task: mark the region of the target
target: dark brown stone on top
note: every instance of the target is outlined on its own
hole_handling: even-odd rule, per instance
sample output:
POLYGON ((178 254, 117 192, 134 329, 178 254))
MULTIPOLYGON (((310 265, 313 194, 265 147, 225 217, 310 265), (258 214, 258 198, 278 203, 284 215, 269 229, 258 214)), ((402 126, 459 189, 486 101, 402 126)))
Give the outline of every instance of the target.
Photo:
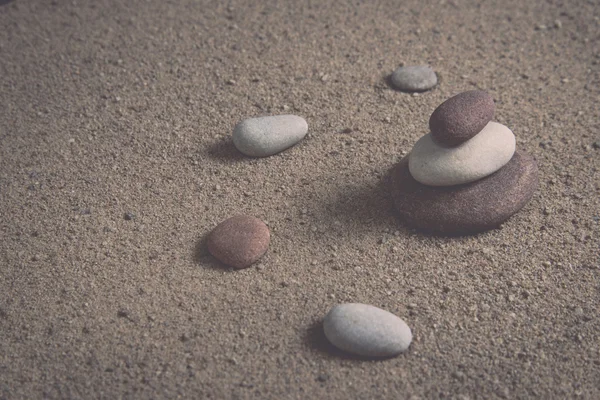
POLYGON ((437 107, 432 114, 429 121, 429 125, 433 137, 439 144, 447 146, 456 146, 470 139, 476 135, 492 120, 495 110, 495 105, 493 99, 486 91, 474 90, 460 93, 450 98, 437 107))
POLYGON ((251 216, 239 215, 230 218, 219 224, 209 235, 207 239, 207 246, 210 253, 217 259, 225 264, 239 269, 248 267, 258 260, 267 251, 270 240, 270 233, 266 224, 257 218, 251 216))
POLYGON ((421 230, 451 235, 474 233, 495 228, 518 211, 531 199, 538 183, 538 169, 535 160, 526 153, 517 151, 509 162, 498 171, 482 179, 468 184, 445 187, 434 187, 421 184, 411 176, 408 166, 408 155, 392 169, 392 194, 396 209, 407 224, 421 230))

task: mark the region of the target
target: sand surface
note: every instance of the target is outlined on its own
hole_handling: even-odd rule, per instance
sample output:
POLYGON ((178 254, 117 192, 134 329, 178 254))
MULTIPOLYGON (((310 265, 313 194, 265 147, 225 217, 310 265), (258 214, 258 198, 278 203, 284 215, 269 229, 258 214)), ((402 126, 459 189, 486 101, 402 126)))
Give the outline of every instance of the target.
POLYGON ((596 1, 516 0, 476 2, 467 0, 350 2, 307 1, 19 0, 0 5, 0 399, 203 399, 389 399, 600 398, 600 3, 596 1), (517 135, 517 146, 538 159, 541 186, 530 203, 500 229, 475 236, 452 238, 423 235, 405 228, 394 214, 386 176, 389 170, 427 130, 427 120, 437 105, 457 92, 478 88, 490 91, 497 104, 495 120, 508 126, 517 135), (338 302, 362 302, 381 307, 405 319, 416 336, 408 352, 390 360, 370 361, 344 356, 325 342, 319 321, 338 302), (203 238, 217 223, 237 213, 249 213, 269 222, 273 240, 259 266, 235 272, 218 264, 204 251, 203 238), (299 145, 268 159, 248 159, 235 150, 230 139, 233 128, 242 118, 291 112, 307 119, 310 133, 299 145), (415 96, 390 89, 385 78, 400 64, 429 64, 439 73, 440 83, 434 90, 415 96))

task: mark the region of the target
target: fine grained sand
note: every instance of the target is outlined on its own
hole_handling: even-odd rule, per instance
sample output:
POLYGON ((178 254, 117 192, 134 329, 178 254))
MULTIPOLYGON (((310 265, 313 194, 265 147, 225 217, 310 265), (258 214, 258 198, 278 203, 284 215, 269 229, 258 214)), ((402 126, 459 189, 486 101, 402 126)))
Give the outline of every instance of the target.
POLYGON ((600 7, 598 1, 474 1, 286 2, 117 1, 17 0, 0 6, 0 399, 130 398, 391 399, 600 398, 600 148, 600 115, 600 7), (385 175, 426 131, 430 113, 444 100, 463 90, 487 89, 497 102, 496 120, 515 131, 518 147, 534 155, 540 166, 540 188, 530 203, 500 229, 470 237, 449 238, 424 235, 407 230, 394 215, 385 175), (387 361, 368 361, 345 356, 326 343, 319 321, 332 306, 341 302, 365 302, 395 313, 409 324, 416 338, 407 352, 387 361), (218 264, 204 251, 203 238, 219 222, 241 212, 267 220, 272 231, 271 247, 259 266, 235 272, 218 264), (305 141, 277 156, 250 160, 236 152, 229 138, 234 125, 244 118, 281 113, 306 117, 311 131, 305 141), (409 65, 429 63, 439 73, 440 83, 434 90, 414 96, 391 90, 385 79, 402 62, 409 65))

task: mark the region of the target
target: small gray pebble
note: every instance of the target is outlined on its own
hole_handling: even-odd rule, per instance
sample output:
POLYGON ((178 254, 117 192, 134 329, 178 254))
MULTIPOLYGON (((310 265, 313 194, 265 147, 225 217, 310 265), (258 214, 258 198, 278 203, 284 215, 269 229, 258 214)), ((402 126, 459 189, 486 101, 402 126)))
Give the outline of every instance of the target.
POLYGON ((370 305, 355 303, 347 303, 334 306, 325 317, 323 323, 324 331, 327 338, 333 345, 342 350, 358 355, 370 357, 391 357, 407 350, 412 340, 412 332, 408 325, 397 316, 379 308, 370 305))
POLYGON ((430 66, 409 66, 405 67, 398 67, 393 73, 391 77, 392 84, 399 90, 413 92, 426 91, 432 89, 438 83, 437 75, 430 66))

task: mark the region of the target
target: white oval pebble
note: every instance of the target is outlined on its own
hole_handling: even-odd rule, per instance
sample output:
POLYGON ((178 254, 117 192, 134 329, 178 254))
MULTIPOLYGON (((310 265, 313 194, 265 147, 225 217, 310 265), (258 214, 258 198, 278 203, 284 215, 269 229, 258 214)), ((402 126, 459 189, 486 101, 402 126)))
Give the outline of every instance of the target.
POLYGON ((241 122, 234 128, 233 135, 233 140, 234 144, 239 151, 249 156, 258 157, 266 157, 280 152, 294 145, 304 138, 308 131, 308 123, 302 118, 295 115, 278 115, 276 116, 270 116, 246 119, 241 122))
POLYGON ((334 306, 325 317, 323 322, 324 332, 328 340, 335 346, 340 349, 354 354, 371 357, 388 357, 397 355, 408 348, 412 340, 412 333, 408 325, 400 318, 389 312, 370 305, 355 303, 347 303, 334 306))
POLYGON ((424 66, 413 66, 399 67, 392 73, 391 80, 395 87, 401 90, 408 91, 425 91, 433 88, 437 83, 437 76, 431 67, 426 65, 424 66))
POLYGON ((435 142, 431 134, 427 134, 417 141, 409 156, 409 170, 414 179, 426 185, 435 186, 447 186, 458 185, 475 181, 485 177, 497 171, 510 161, 515 151, 516 141, 515 136, 509 128, 496 122, 489 122, 482 131, 470 139, 455 147, 445 147, 435 142))

